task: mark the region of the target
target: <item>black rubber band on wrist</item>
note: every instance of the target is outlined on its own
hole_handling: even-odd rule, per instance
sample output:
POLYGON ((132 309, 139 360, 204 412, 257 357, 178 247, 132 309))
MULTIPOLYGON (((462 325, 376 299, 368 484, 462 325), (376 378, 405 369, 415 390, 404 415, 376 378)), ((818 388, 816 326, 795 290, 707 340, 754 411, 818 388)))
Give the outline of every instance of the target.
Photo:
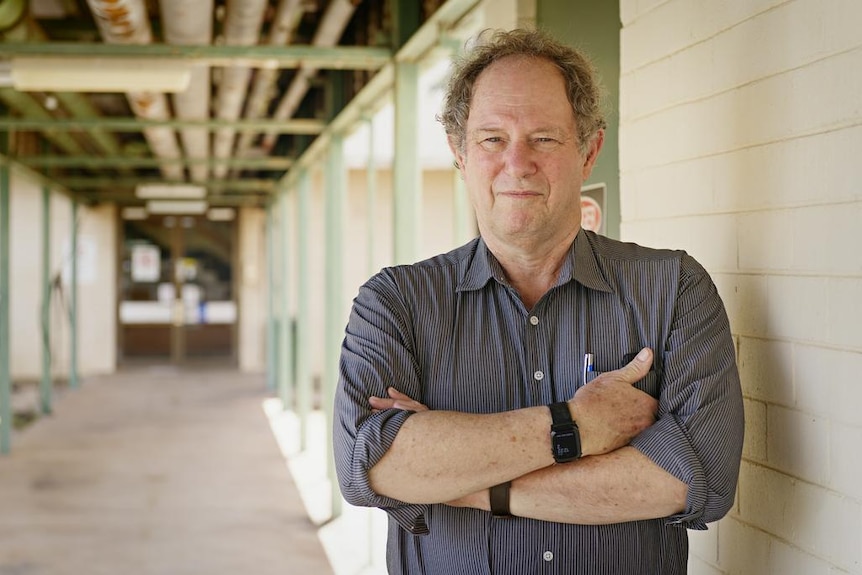
POLYGON ((492 515, 497 518, 503 518, 512 517, 509 507, 510 491, 511 481, 494 486, 489 489, 490 501, 490 506, 492 515))

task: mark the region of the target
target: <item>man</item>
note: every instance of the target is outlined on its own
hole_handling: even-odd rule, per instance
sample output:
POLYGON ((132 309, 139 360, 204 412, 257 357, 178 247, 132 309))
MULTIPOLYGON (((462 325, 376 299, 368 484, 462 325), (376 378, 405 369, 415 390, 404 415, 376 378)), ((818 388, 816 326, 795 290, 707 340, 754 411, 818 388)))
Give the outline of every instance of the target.
POLYGON ((580 229, 580 190, 602 148, 604 124, 591 68, 580 54, 535 31, 498 32, 467 54, 455 68, 441 119, 477 216, 481 237, 451 252, 414 265, 385 269, 364 284, 355 300, 343 346, 334 431, 337 469, 343 494, 351 504, 382 507, 390 516, 387 564, 392 574, 560 574, 669 575, 687 572, 687 528, 701 529, 724 515, 733 503, 743 436, 742 403, 732 341, 724 308, 706 271, 684 252, 648 249, 611 240, 580 229))

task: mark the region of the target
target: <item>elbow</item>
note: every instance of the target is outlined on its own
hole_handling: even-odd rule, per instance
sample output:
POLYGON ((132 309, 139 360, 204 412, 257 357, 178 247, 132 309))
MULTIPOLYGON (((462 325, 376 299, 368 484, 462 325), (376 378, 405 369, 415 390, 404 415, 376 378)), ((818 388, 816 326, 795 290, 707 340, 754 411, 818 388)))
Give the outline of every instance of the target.
POLYGON ((720 493, 711 490, 708 495, 706 504, 702 518, 704 523, 709 523, 717 521, 723 518, 732 509, 735 502, 735 485, 734 488, 728 492, 720 493))

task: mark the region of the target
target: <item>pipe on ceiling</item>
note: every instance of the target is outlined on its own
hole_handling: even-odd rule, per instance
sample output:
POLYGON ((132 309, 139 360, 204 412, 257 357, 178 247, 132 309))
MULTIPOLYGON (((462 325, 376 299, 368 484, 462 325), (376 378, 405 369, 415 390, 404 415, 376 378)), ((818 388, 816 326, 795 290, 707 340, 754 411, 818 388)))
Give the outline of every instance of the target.
MULTIPOLYGON (((129 44, 152 44, 152 33, 145 5, 143 0, 87 0, 103 39, 106 43, 129 44)), ((126 94, 129 104, 136 116, 143 119, 162 120, 171 119, 166 94, 143 91, 131 91, 126 94)), ((144 136, 154 155, 159 158, 176 159, 182 157, 174 129, 161 127, 143 129, 144 136)), ((184 170, 179 163, 168 163, 161 166, 161 173, 166 179, 177 180, 184 180, 184 170)))
MULTIPOLYGON (((325 47, 336 46, 356 8, 353 0, 332 0, 329 4, 312 41, 314 46, 325 47)), ((275 112, 273 119, 287 119, 293 117, 298 107, 309 88, 311 78, 317 73, 317 68, 309 66, 302 66, 297 72, 291 84, 285 93, 275 112)), ((262 146, 265 153, 270 153, 278 136, 270 133, 264 136, 262 146)))
MULTIPOLYGON (((178 45, 208 45, 212 43, 213 29, 213 0, 160 0, 164 36, 166 43, 178 45)), ((174 111, 179 119, 202 120, 209 119, 211 75, 209 66, 203 65, 192 66, 189 86, 185 91, 173 94, 174 111)), ((183 128, 179 134, 187 157, 194 159, 207 159, 210 153, 209 132, 206 128, 183 128)), ((192 180, 196 182, 207 181, 209 169, 205 163, 193 163, 189 169, 192 180)))
MULTIPOLYGON (((246 105, 245 118, 250 119, 259 119, 265 115, 275 92, 275 87, 280 71, 274 68, 261 68, 256 71, 252 88, 246 105)), ((268 41, 270 45, 285 45, 290 44, 293 33, 302 14, 302 0, 280 0, 279 4, 268 41)), ((245 157, 249 155, 249 151, 256 134, 250 131, 246 131, 239 135, 236 148, 236 157, 245 157)))
MULTIPOLYGON (((224 29, 224 42, 228 45, 253 45, 258 43, 265 9, 268 4, 267 0, 228 0, 227 4, 224 29)), ((248 89, 252 70, 246 66, 229 66, 224 68, 218 90, 216 115, 219 119, 232 121, 239 119, 248 89)), ((213 154, 218 159, 225 159, 231 156, 237 129, 232 128, 222 128, 216 131, 213 146, 213 154)), ((216 178, 224 178, 229 171, 225 164, 216 164, 213 169, 213 173, 216 178)))

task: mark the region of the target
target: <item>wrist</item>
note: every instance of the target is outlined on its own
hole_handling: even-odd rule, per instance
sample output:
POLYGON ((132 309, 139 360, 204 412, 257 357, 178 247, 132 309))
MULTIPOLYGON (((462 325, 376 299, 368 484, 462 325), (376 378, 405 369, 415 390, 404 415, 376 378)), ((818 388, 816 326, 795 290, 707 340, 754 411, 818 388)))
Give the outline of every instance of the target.
POLYGON ((510 494, 511 480, 489 488, 488 492, 489 496, 489 504, 492 515, 496 518, 504 518, 511 517, 510 506, 510 494))

